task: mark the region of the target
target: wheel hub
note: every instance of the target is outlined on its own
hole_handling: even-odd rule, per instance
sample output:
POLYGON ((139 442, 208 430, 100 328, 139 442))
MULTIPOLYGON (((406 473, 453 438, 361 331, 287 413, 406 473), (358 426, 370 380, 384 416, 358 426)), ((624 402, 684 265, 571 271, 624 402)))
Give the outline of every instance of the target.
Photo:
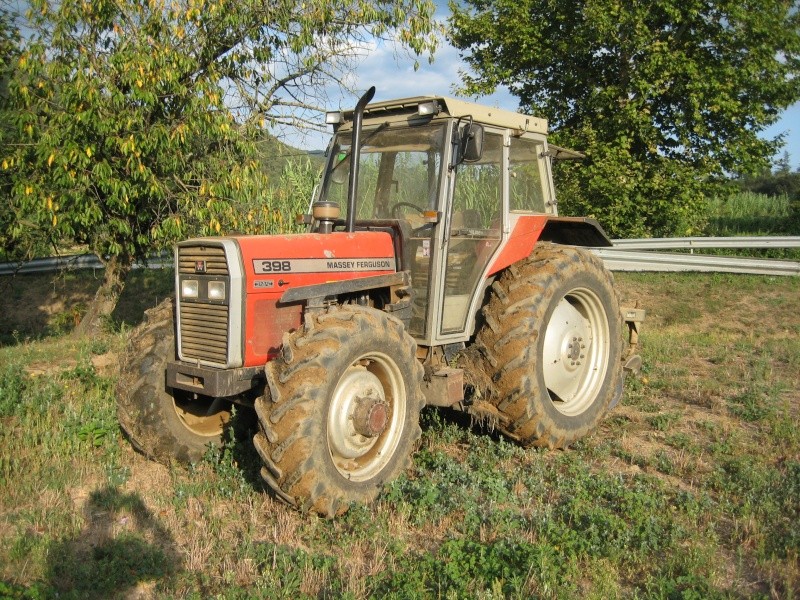
POLYGON ((327 442, 332 460, 339 473, 351 481, 365 481, 375 476, 389 463, 404 433, 403 425, 406 408, 406 397, 401 373, 396 363, 388 356, 378 351, 359 356, 341 376, 333 392, 328 409, 327 424, 327 442))
POLYGON ((381 419, 381 405, 385 416, 388 412, 380 380, 372 373, 360 366, 354 366, 347 371, 340 381, 332 400, 329 417, 329 443, 334 455, 346 460, 359 458, 369 452, 375 443, 377 437, 386 426, 386 417, 381 419))
POLYGON ((585 356, 584 352, 587 346, 586 341, 581 332, 575 331, 567 333, 562 343, 563 351, 563 364, 565 369, 570 370, 574 370, 580 366, 585 356))
POLYGON ((368 397, 356 398, 356 407, 353 416, 353 424, 355 431, 359 434, 368 438, 372 438, 381 434, 385 429, 388 422, 388 409, 385 401, 379 399, 368 397))

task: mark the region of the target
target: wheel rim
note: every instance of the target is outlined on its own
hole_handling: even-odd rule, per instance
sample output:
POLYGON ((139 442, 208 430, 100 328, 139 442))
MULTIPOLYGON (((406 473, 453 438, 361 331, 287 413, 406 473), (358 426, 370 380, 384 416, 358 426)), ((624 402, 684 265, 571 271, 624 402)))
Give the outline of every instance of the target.
POLYGON ((341 475, 354 482, 365 481, 375 477, 390 461, 402 437, 407 400, 401 372, 395 362, 387 355, 380 353, 367 353, 355 360, 339 379, 332 396, 327 419, 327 439, 330 455, 336 468, 341 475), (384 417, 382 427, 375 426, 380 432, 373 431, 374 435, 369 436, 359 432, 359 412, 363 412, 365 407, 378 407, 372 412, 384 417))
POLYGON ((230 421, 231 411, 231 403, 220 399, 204 398, 192 399, 176 392, 173 398, 173 405, 176 413, 183 426, 192 433, 196 435, 210 438, 220 436, 226 424, 230 421))
POLYGON ((569 292, 559 301, 546 326, 543 354, 543 372, 545 383, 555 408, 564 415, 573 416, 583 413, 592 405, 600 392, 607 372, 610 353, 610 331, 608 318, 601 300, 593 291, 583 288, 578 288, 569 292))

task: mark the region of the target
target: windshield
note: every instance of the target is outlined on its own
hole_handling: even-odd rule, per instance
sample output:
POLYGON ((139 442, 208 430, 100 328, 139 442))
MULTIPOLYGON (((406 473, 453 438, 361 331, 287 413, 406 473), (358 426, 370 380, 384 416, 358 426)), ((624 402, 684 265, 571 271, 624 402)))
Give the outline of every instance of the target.
MULTIPOLYGON (((405 218, 409 215, 437 207, 445 134, 445 124, 416 126, 404 125, 399 127, 381 126, 363 129, 356 205, 356 219, 405 218)), ((337 134, 332 145, 321 200, 338 202, 344 218, 347 210, 348 185, 351 165, 351 132, 337 134)))

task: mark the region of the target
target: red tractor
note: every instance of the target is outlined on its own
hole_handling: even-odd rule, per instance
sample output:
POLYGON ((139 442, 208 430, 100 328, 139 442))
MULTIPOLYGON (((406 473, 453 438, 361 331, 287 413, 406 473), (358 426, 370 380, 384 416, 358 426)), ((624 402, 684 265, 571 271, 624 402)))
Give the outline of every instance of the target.
POLYGON ((197 461, 210 444, 220 444, 234 406, 254 408, 259 424, 253 442, 263 462, 262 476, 279 497, 298 507, 330 516, 343 513, 351 502, 369 502, 406 467, 420 434, 419 415, 425 404, 460 409, 490 420, 501 432, 524 446, 566 447, 594 428, 622 394, 624 374, 641 362, 625 347, 625 321, 635 336, 639 312, 622 315, 611 275, 586 247, 611 245, 600 226, 591 219, 558 217, 551 173, 551 158, 576 154, 548 145, 546 120, 442 97, 421 97, 372 103, 373 87, 351 111, 327 114, 334 131, 321 184, 305 220, 309 232, 295 235, 235 236, 193 239, 178 243, 175 260, 176 297, 149 312, 147 321, 132 334, 118 389, 119 420, 136 448, 158 461, 197 461))

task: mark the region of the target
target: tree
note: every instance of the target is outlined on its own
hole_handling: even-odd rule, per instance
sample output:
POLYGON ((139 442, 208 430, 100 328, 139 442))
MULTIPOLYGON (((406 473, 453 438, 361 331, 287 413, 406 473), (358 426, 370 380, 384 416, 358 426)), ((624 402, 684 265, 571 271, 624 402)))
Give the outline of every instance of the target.
MULTIPOLYGON (((15 211, 9 200, 14 181, 7 170, 0 168, 0 243, 2 247, 3 260, 23 260, 32 258, 35 253, 47 247, 47 239, 44 234, 26 226, 25 219, 15 211)), ((12 121, 14 113, 11 105, 9 87, 19 55, 20 36, 11 16, 0 8, 0 148, 8 148, 20 142, 20 136, 12 121)))
POLYGON ((775 162, 774 169, 774 173, 779 174, 789 174, 791 171, 791 162, 789 152, 785 150, 782 155, 782 157, 775 162))
POLYGON ((622 2, 618 0, 587 0, 580 2, 558 2, 554 0, 465 0, 464 8, 454 4, 448 35, 474 72, 464 75, 464 90, 471 94, 487 93, 505 85, 519 99, 521 108, 547 117, 556 131, 553 141, 586 151, 584 164, 562 166, 557 170, 564 208, 598 216, 613 235, 688 234, 702 224, 706 197, 714 192, 717 179, 729 173, 761 172, 781 144, 781 139, 765 140, 758 135, 777 118, 782 110, 800 98, 800 11, 796 2, 781 0, 665 0, 622 2))
POLYGON ((236 203, 256 201, 267 185, 256 161, 257 143, 266 128, 308 123, 329 85, 344 79, 360 46, 376 36, 393 36, 416 55, 432 52, 435 46, 433 4, 427 0, 270 0, 33 0, 26 15, 15 15, 26 34, 9 85, 11 115, 19 140, 2 147, 2 168, 11 183, 10 207, 33 227, 60 241, 84 244, 105 262, 105 279, 80 329, 86 332, 112 311, 133 261, 188 234, 215 234, 248 225, 237 221, 236 203))

